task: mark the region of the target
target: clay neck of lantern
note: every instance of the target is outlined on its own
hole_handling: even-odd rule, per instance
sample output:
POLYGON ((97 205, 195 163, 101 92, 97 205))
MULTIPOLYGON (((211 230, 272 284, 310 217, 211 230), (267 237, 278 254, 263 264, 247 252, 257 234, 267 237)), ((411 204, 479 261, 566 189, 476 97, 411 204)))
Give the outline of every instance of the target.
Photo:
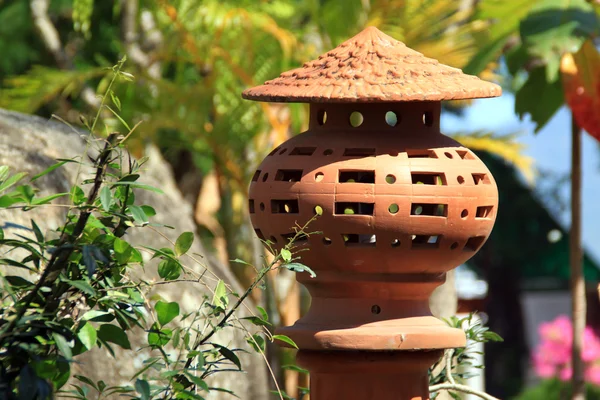
POLYGON ((396 102, 392 103, 310 103, 310 118, 309 129, 315 131, 350 130, 365 131, 382 130, 419 132, 419 134, 435 134, 440 132, 440 124, 441 102, 396 102))

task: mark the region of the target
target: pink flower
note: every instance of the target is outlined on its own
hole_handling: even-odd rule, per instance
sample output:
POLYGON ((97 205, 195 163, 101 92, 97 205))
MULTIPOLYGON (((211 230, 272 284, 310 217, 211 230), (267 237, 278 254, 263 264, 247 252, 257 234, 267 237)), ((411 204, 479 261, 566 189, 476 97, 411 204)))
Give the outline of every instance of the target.
MULTIPOLYGON (((562 314, 553 321, 542 323, 539 327, 539 332, 541 340, 532 357, 534 369, 537 375, 542 378, 549 378, 556 377, 563 381, 570 380, 572 375, 571 358, 572 336, 572 327, 570 319, 562 314)), ((600 386, 600 339, 589 326, 585 328, 583 342, 582 357, 586 365, 586 372, 585 379, 589 382, 600 386)))
POLYGON ((596 385, 600 385, 600 365, 591 365, 590 367, 586 369, 585 376, 585 380, 592 383, 596 385))

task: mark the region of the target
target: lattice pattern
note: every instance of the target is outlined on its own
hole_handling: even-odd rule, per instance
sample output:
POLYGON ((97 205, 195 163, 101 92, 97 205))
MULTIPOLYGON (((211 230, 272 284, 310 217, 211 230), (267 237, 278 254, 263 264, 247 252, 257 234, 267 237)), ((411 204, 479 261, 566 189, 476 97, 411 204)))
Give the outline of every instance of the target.
MULTIPOLYGON (((364 133, 369 127, 347 125, 342 129, 333 123, 349 118, 350 108, 328 108, 329 122, 312 124, 315 128, 290 140, 269 154, 258 169, 250 189, 249 207, 254 225, 279 248, 288 242, 291 227, 305 222, 317 213, 321 214, 310 230, 322 231, 324 235, 309 237, 310 250, 302 253, 303 262, 315 268, 326 261, 330 268, 362 270, 376 268, 386 270, 400 267, 421 272, 444 270, 470 258, 484 243, 493 225, 497 204, 497 190, 492 176, 482 162, 469 150, 436 132, 436 124, 408 118, 390 124, 382 110, 375 114, 369 109, 361 109, 365 123, 373 124, 376 117, 381 122, 381 128, 364 133), (414 129, 416 123, 421 131, 419 135, 407 135, 404 128, 414 129), (424 250, 432 254, 424 258, 424 250)), ((439 115, 436 110, 430 110, 432 119, 439 115)), ((312 112, 317 120, 322 113, 312 112)))

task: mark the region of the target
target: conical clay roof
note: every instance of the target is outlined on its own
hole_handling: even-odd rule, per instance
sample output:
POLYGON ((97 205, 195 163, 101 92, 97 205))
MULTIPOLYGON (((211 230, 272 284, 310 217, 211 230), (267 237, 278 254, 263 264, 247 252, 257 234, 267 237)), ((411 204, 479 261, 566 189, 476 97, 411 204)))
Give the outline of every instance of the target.
POLYGON ((305 63, 303 67, 282 73, 278 78, 268 81, 264 84, 244 91, 242 96, 247 99, 271 102, 387 102, 410 101, 435 101, 492 97, 500 96, 502 91, 498 85, 481 80, 477 77, 465 74, 459 69, 444 65, 413 50, 374 27, 370 27, 315 60, 305 63))

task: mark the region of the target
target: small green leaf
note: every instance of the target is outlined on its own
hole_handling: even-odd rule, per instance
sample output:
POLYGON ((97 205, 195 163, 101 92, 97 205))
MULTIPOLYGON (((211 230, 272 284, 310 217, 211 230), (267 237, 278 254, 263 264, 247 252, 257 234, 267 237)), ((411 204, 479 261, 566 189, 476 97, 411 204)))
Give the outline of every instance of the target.
POLYGON ((27 174, 28 173, 18 173, 14 175, 5 180, 1 183, 0 184, 0 192, 4 191, 18 182, 24 178, 27 174))
POLYGON ((16 188, 16 191, 21 194, 21 196, 27 203, 31 203, 35 195, 35 192, 33 188, 29 185, 21 185, 16 188))
POLYGON ((110 94, 111 100, 118 110, 121 111, 121 103, 119 99, 114 93, 111 89, 110 94))
POLYGON ((169 343, 172 337, 172 330, 164 328, 165 329, 158 329, 158 325, 154 324, 151 329, 148 333, 148 342, 150 346, 156 347, 160 347, 164 346, 169 343))
POLYGON ((177 262, 171 259, 164 259, 159 263, 158 268, 158 272, 159 276, 165 280, 173 280, 179 278, 181 271, 181 265, 177 262))
POLYGON ((87 321, 79 330, 77 334, 78 338, 87 350, 91 350, 95 346, 97 337, 97 333, 95 328, 87 321))
POLYGON ((146 216, 151 217, 156 215, 156 211, 153 207, 146 205, 142 205, 141 207, 146 215, 146 216))
POLYGON ((285 249, 282 249, 280 253, 282 258, 285 262, 290 262, 292 258, 292 254, 289 250, 284 248, 285 249))
POLYGON ((300 263, 294 262, 296 263, 290 263, 284 264, 280 267, 282 267, 294 272, 307 272, 309 273, 311 278, 317 277, 315 273, 312 269, 305 265, 300 263))
POLYGON ((116 237, 113 244, 113 248, 115 252, 115 257, 120 264, 126 264, 131 257, 133 250, 130 244, 123 240, 116 237))
POLYGON ((215 288, 214 295, 213 294, 212 304, 223 309, 227 308, 228 302, 227 291, 223 280, 219 280, 215 288))
POLYGON ((250 345, 256 352, 264 352, 265 350, 265 341, 263 337, 258 334, 255 334, 251 336, 253 337, 248 337, 246 340, 250 345))
POLYGON ((247 320, 251 322, 253 324, 257 326, 269 326, 273 325, 269 322, 256 316, 251 316, 247 317, 241 318, 243 320, 247 320))
POLYGON ((112 192, 108 186, 104 186, 101 190, 100 195, 101 204, 103 209, 108 212, 113 202, 112 192))
POLYGON ((94 246, 84 245, 82 248, 82 258, 87 271, 89 278, 96 272, 97 268, 97 263, 94 257, 94 246))
POLYGON ((192 232, 183 232, 177 239, 175 245, 175 252, 178 257, 186 253, 191 247, 194 240, 194 236, 192 232))
POLYGON ((44 243, 45 241, 44 236, 41 231, 39 227, 32 218, 30 221, 30 222, 36 238, 39 243, 44 243))
POLYGON ((168 302, 158 301, 154 307, 156 311, 159 323, 163 326, 167 324, 179 315, 180 309, 178 303, 174 302, 168 302))
POLYGON ((96 310, 92 310, 87 312, 83 315, 81 319, 85 321, 104 322, 110 322, 115 319, 114 315, 109 312, 96 310))
POLYGON ((268 314, 264 308, 260 306, 256 306, 257 309, 261 315, 261 319, 267 321, 269 320, 268 314))
POLYGON ((148 223, 148 218, 143 210, 140 206, 133 205, 129 205, 128 209, 134 219, 135 222, 140 225, 144 225, 148 223))
POLYGON ((97 337, 107 342, 114 343, 125 349, 132 349, 126 333, 119 326, 111 324, 102 324, 100 328, 97 333, 97 337))
POLYGON ((140 394, 141 398, 141 400, 149 400, 150 398, 150 387, 149 383, 145 380, 137 379, 135 383, 135 387, 136 391, 140 394))
POLYGON ((294 348, 298 349, 298 347, 292 339, 287 336, 283 335, 273 335, 272 338, 274 340, 279 340, 285 343, 294 348))
POLYGON ((123 125, 128 131, 131 131, 131 129, 129 126, 121 116, 109 106, 105 104, 104 107, 110 111, 123 125))
POLYGON ((31 183, 32 182, 40 178, 45 175, 47 175, 51 172, 58 168, 62 167, 64 165, 68 162, 67 160, 63 160, 58 162, 57 163, 50 166, 38 174, 33 176, 31 179, 31 183))
POLYGON ((235 353, 231 350, 228 348, 218 344, 214 343, 212 343, 213 347, 215 347, 223 357, 227 359, 237 366, 240 371, 241 369, 241 363, 239 359, 235 353))
POLYGON ((72 353, 71 348, 68 343, 64 336, 61 335, 53 331, 52 335, 56 345, 59 350, 64 357, 69 360, 72 359, 72 353))
POLYGON ((62 281, 78 289, 82 292, 91 296, 94 296, 96 292, 95 291, 93 287, 87 282, 83 280, 81 280, 75 281, 64 278, 63 277, 62 281))
POLYGON ((10 171, 8 166, 4 165, 2 166, 0 166, 0 182, 3 182, 8 178, 9 174, 10 171))
POLYGON ((20 196, 16 195, 2 195, 4 196, 0 196, 0 207, 3 208, 9 207, 15 204, 23 201, 20 196))
POLYGON ((165 194, 162 190, 157 188, 150 185, 134 182, 125 182, 122 181, 118 182, 112 182, 111 185, 115 185, 118 186, 123 185, 127 186, 131 188, 138 188, 140 189, 152 191, 161 194, 165 194))
POLYGON ((35 285, 31 282, 19 276, 5 276, 4 279, 14 288, 19 289, 23 289, 34 286, 35 285))
POLYGON ((59 194, 55 194, 39 198, 36 198, 32 199, 31 204, 34 205, 42 205, 47 204, 56 199, 65 196, 69 195, 69 193, 57 193, 59 194))
POLYGON ((92 380, 85 376, 79 375, 74 375, 74 378, 88 385, 97 390, 97 386, 96 385, 92 380))
POLYGON ((187 371, 185 371, 185 374, 189 380, 193 383, 199 388, 206 391, 210 390, 208 385, 204 380, 199 377, 194 375, 187 371))
POLYGON ((75 205, 79 205, 81 204, 85 201, 86 197, 86 196, 83 190, 78 186, 73 186, 70 192, 70 198, 71 202, 75 205))

